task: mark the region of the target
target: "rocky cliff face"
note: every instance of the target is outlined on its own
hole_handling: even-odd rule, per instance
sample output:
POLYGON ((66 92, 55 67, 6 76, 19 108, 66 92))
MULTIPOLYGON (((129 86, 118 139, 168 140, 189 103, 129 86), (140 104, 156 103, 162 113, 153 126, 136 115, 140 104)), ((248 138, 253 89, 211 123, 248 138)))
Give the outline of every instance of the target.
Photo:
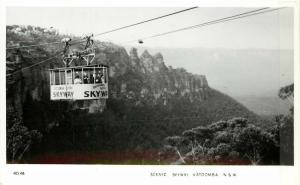
POLYGON ((136 97, 140 102, 140 99, 147 98, 147 100, 156 104, 158 99, 164 99, 164 104, 168 104, 168 97, 171 97, 175 95, 185 96, 189 97, 191 101, 197 100, 201 101, 207 97, 207 91, 209 88, 205 75, 194 75, 188 72, 183 69, 174 69, 165 65, 163 57, 161 53, 158 53, 153 56, 149 54, 149 53, 146 49, 139 58, 137 54, 137 50, 134 48, 132 48, 129 53, 129 69, 120 81, 121 81, 120 87, 114 87, 120 89, 120 93, 124 95, 128 98, 136 97), (131 75, 130 77, 127 75, 131 75))

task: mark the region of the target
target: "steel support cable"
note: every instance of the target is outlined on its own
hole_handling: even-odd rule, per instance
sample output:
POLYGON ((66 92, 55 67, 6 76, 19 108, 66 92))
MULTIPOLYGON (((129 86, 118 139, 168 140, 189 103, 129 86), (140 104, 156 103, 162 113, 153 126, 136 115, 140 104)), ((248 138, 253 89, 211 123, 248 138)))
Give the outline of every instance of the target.
POLYGON ((177 14, 191 10, 198 8, 199 7, 192 7, 187 9, 186 9, 175 12, 165 15, 150 19, 136 23, 126 26, 125 26, 111 30, 97 34, 94 37, 109 33, 117 31, 131 27, 135 26, 149 22, 163 18, 177 14))
MULTIPOLYGON (((106 34, 110 33, 124 29, 135 26, 149 22, 160 19, 170 16, 185 12, 191 10, 198 8, 199 7, 192 7, 187 9, 186 9, 175 12, 161 16, 153 18, 143 21, 129 25, 118 28, 117 28, 107 31, 100 33, 94 35, 93 37, 95 37, 106 34)), ((84 39, 76 39, 78 40, 73 40, 75 41, 79 41, 84 39)))
POLYGON ((202 23, 195 25, 182 28, 154 35, 147 37, 142 38, 123 42, 121 44, 133 42, 140 40, 144 40, 161 36, 174 33, 191 29, 194 29, 202 27, 225 22, 234 20, 247 17, 265 13, 278 10, 283 8, 279 8, 268 10, 266 10, 270 8, 263 8, 259 9, 242 13, 219 19, 214 20, 202 23), (266 11, 263 11, 264 10, 266 11))
MULTIPOLYGON (((213 21, 190 27, 190 29, 194 29, 199 28, 205 26, 213 25, 214 24, 221 23, 234 20, 243 18, 252 16, 265 13, 277 10, 280 8, 277 9, 274 9, 270 10, 262 11, 254 13, 252 12, 251 14, 241 15, 234 17, 227 18, 223 20, 223 19, 221 20, 213 21)), ((171 31, 173 32, 168 32, 161 34, 153 35, 151 38, 162 36, 167 34, 174 33, 180 31, 187 30, 185 29, 180 30, 182 29, 178 30, 174 31, 176 32, 171 31)))
POLYGON ((10 47, 5 49, 8 50, 15 49, 26 48, 33 47, 42 46, 56 44, 62 43, 60 42, 52 42, 51 43, 47 43, 32 45, 22 46, 10 47))
POLYGON ((56 58, 61 54, 59 53, 56 54, 49 58, 37 63, 31 65, 20 69, 11 73, 10 73, 5 76, 11 76, 15 74, 25 70, 36 66, 46 62, 52 59, 56 58))

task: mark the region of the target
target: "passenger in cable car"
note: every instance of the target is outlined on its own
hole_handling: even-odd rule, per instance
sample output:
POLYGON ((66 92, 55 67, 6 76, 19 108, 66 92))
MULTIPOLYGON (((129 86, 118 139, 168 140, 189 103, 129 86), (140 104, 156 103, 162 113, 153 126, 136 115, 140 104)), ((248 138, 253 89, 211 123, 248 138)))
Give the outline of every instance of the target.
POLYGON ((88 79, 88 74, 85 72, 84 71, 83 78, 83 82, 84 84, 88 84, 89 78, 88 79))
POLYGON ((74 84, 82 84, 82 80, 81 80, 79 75, 76 75, 74 80, 74 84))
POLYGON ((103 83, 105 83, 105 79, 103 74, 101 77, 101 83, 105 84, 103 83))
POLYGON ((95 76, 96 78, 95 74, 91 74, 90 77, 90 83, 93 84, 95 80, 95 76))
POLYGON ((101 83, 101 75, 98 73, 95 80, 95 83, 101 83))

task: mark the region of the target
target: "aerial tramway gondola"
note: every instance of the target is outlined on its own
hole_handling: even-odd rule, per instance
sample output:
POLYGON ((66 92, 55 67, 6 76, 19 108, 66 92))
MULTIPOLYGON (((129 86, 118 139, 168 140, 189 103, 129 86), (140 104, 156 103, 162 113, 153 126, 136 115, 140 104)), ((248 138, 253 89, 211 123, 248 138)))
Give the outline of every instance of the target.
POLYGON ((96 64, 92 65, 92 63, 95 57, 94 41, 91 39, 92 35, 85 37, 86 43, 84 50, 80 51, 74 52, 70 49, 71 43, 70 45, 71 39, 69 38, 65 38, 61 40, 65 44, 63 54, 63 62, 66 67, 51 69, 49 70, 50 78, 50 94, 51 100, 87 100, 108 99, 108 66, 96 64), (74 64, 74 60, 78 60, 77 61, 82 64, 78 66, 74 64))

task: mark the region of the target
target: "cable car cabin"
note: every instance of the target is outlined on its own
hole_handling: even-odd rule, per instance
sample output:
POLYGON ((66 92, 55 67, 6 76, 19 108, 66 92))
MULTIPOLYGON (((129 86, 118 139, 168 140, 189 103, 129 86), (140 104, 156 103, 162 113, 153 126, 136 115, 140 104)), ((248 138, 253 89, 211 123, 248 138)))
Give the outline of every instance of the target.
POLYGON ((50 69, 50 92, 51 100, 87 100, 108 99, 108 75, 107 66, 101 65, 97 65, 95 66, 79 66, 62 68, 50 69))

